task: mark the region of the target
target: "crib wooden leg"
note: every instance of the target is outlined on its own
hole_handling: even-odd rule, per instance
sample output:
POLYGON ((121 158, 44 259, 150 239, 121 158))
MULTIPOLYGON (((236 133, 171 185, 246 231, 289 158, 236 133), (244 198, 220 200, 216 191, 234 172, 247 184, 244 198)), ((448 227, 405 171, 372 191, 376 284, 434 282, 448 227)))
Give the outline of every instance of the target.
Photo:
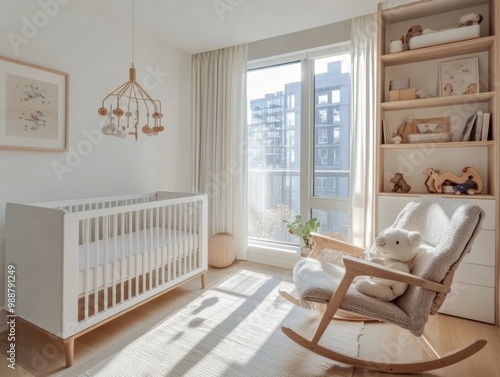
POLYGON ((203 273, 201 276, 201 288, 204 289, 205 289, 206 285, 206 273, 203 273))
POLYGON ((66 364, 66 368, 67 368, 71 367, 74 361, 74 340, 73 338, 66 342, 65 341, 66 364))

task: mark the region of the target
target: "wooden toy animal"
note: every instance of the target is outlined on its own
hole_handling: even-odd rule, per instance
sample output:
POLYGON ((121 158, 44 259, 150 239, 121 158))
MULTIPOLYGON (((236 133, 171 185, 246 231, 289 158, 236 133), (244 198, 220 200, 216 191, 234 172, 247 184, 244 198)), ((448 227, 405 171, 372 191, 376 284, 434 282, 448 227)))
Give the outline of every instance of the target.
POLYGON ((443 187, 445 182, 450 184, 452 186, 458 186, 454 190, 455 194, 460 194, 464 192, 470 195, 481 193, 483 188, 483 181, 477 170, 472 167, 468 166, 462 169, 462 175, 458 176, 450 172, 445 172, 439 175, 439 171, 432 168, 427 168, 424 173, 428 176, 425 182, 428 192, 433 193, 443 193, 443 187), (475 186, 471 183, 475 183, 475 186))

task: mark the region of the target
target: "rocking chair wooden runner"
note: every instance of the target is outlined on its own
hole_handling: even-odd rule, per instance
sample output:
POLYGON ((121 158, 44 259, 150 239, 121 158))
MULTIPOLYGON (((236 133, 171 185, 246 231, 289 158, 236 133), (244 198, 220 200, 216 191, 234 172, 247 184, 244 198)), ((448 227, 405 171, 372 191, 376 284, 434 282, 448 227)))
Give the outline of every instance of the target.
POLYGON ((476 339, 459 349, 441 356, 432 347, 423 333, 430 314, 436 314, 450 289, 454 273, 463 257, 469 252, 472 244, 480 228, 484 213, 478 206, 450 199, 427 198, 406 205, 391 227, 402 228, 412 231, 419 231, 426 243, 432 247, 428 252, 417 255, 410 274, 390 269, 359 258, 365 250, 346 243, 317 234, 313 235, 315 246, 309 257, 297 262, 293 272, 294 280, 299 297, 295 298, 287 292, 280 292, 283 297, 297 305, 308 308, 318 304, 326 306, 312 338, 307 339, 289 328, 282 325, 282 331, 291 339, 303 347, 328 358, 357 367, 370 369, 388 373, 416 373, 445 367, 461 361, 482 349, 487 344, 485 339, 476 339), (346 312, 349 318, 367 318, 394 324, 408 330, 414 335, 424 340, 432 352, 428 359, 408 362, 376 362, 342 354, 318 344, 329 324, 335 326, 334 318, 345 318, 346 312), (400 281, 408 284, 408 288, 403 295, 390 302, 382 301, 359 292, 351 284, 356 276, 370 276, 400 281), (342 267, 317 259, 321 251, 326 248, 357 255, 358 258, 344 255, 342 267))

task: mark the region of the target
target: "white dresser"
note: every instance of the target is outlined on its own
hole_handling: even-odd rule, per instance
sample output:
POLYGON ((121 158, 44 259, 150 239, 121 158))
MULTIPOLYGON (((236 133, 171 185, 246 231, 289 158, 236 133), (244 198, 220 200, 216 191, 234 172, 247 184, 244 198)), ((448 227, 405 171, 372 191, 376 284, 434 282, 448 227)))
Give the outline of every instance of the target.
MULTIPOLYGON (((469 196, 465 199, 458 196, 451 200, 461 200, 479 205, 485 212, 486 216, 483 221, 481 231, 476 239, 471 251, 464 259, 455 273, 452 288, 441 308, 440 312, 448 314, 494 324, 495 320, 495 229, 496 222, 495 215, 495 199, 473 199, 469 196)), ((378 232, 391 225, 404 206, 417 197, 403 196, 399 197, 391 196, 378 196, 378 232)))

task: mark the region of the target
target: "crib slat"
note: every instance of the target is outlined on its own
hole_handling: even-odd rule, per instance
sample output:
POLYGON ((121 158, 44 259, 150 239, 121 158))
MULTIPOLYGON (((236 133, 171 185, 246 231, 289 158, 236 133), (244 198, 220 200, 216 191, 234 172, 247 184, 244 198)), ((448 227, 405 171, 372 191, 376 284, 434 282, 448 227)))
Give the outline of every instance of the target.
POLYGON ((174 212, 173 210, 174 217, 172 226, 174 227, 173 230, 174 235, 173 242, 173 278, 174 280, 177 276, 178 258, 178 248, 177 241, 178 233, 177 235, 178 229, 178 222, 177 218, 178 208, 178 204, 174 205, 174 212))
POLYGON ((183 236, 182 232, 183 226, 183 218, 182 214, 183 204, 179 204, 178 207, 178 219, 177 223, 178 243, 177 243, 179 259, 178 257, 178 276, 180 276, 184 273, 183 268, 183 262, 184 254, 182 246, 183 244, 183 236))
POLYGON ((125 217, 126 213, 122 213, 120 217, 121 221, 120 225, 121 241, 121 264, 120 262, 121 272, 120 292, 121 294, 120 299, 120 303, 124 303, 124 293, 125 287, 124 287, 125 265, 125 231, 125 217))
POLYGON ((197 258, 197 263, 198 263, 197 267, 201 267, 202 265, 202 216, 204 209, 202 208, 203 204, 201 202, 197 202, 200 207, 198 211, 197 212, 197 219, 196 223, 197 227, 197 258))
POLYGON ((184 202, 179 205, 179 231, 179 274, 181 275, 185 273, 185 259, 184 240, 184 236, 183 232, 184 228, 184 202))
MULTIPOLYGON (((147 253, 147 232, 146 228, 147 214, 147 210, 141 210, 142 216, 142 226, 140 229, 142 230, 143 238, 143 243, 144 245, 142 257, 143 261, 142 266, 142 291, 146 291, 146 285, 147 263, 147 259, 146 261, 147 253)), ((139 235, 141 234, 140 232, 139 235)))
POLYGON ((98 285, 99 267, 99 216, 94 219, 94 224, 95 250, 95 254, 94 277, 94 310, 93 314, 96 315, 98 311, 98 289, 99 283, 98 285))
POLYGON ((185 269, 186 273, 191 271, 190 261, 191 257, 190 252, 190 234, 191 236, 189 229, 189 215, 188 217, 189 209, 189 204, 185 202, 185 210, 184 214, 185 228, 184 227, 185 237, 184 247, 185 253, 185 269))
POLYGON ((117 274, 116 270, 117 266, 117 242, 118 244, 117 237, 118 237, 117 230, 117 216, 115 213, 112 218, 113 227, 112 228, 113 250, 113 256, 111 272, 112 274, 111 278, 112 282, 112 307, 116 306, 116 300, 117 278, 117 274))
POLYGON ((189 263, 189 269, 190 273, 192 271, 193 263, 193 215, 192 208, 193 210, 193 205, 194 204, 190 203, 188 205, 189 209, 188 220, 188 228, 189 226, 188 233, 188 243, 189 263))
POLYGON ((90 219, 84 219, 85 229, 85 234, 84 239, 86 247, 85 250, 85 263, 84 282, 85 286, 84 293, 84 319, 87 319, 89 316, 89 304, 90 306, 89 298, 89 294, 90 260, 90 219))
POLYGON ((161 275, 160 279, 162 286, 165 282, 165 264, 167 248, 165 241, 165 231, 166 223, 165 225, 166 215, 166 210, 165 206, 162 206, 160 212, 161 226, 161 259, 160 273, 161 275))
POLYGON ((161 264, 160 253, 161 253, 160 234, 159 236, 160 229, 159 218, 159 214, 160 208, 156 208, 154 212, 154 216, 155 220, 153 225, 155 225, 154 230, 154 238, 155 246, 154 251, 155 249, 154 255, 155 255, 153 267, 155 276, 154 279, 154 287, 158 287, 159 283, 159 276, 161 264))
POLYGON ((184 240, 182 248, 183 249, 184 259, 184 273, 187 273, 189 270, 189 251, 188 246, 189 248, 188 239, 188 227, 187 218, 188 204, 184 202, 183 206, 184 208, 183 212, 184 224, 183 228, 184 234, 183 238, 184 240))
POLYGON ((129 273, 127 277, 129 292, 128 298, 129 300, 132 296, 132 288, 133 266, 133 257, 132 253, 133 247, 133 224, 134 220, 133 216, 133 212, 128 212, 129 218, 129 227, 128 238, 128 259, 129 273))
POLYGON ((167 257, 167 281, 171 281, 171 262, 173 257, 172 256, 172 221, 171 223, 172 217, 172 206, 168 206, 168 236, 167 257))
POLYGON ((201 238, 200 240, 201 234, 200 220, 201 218, 201 204, 197 201, 195 208, 195 218, 193 219, 195 228, 195 235, 194 233, 195 240, 195 244, 194 246, 196 262, 196 268, 199 268, 201 265, 200 251, 201 249, 201 238))
POLYGON ((185 273, 184 268, 184 262, 185 256, 184 249, 183 244, 184 246, 183 228, 184 224, 183 223, 183 211, 184 205, 183 203, 179 205, 179 215, 178 226, 179 240, 178 244, 179 254, 179 276, 185 273))
POLYGON ((198 268, 197 253, 197 244, 198 230, 197 225, 198 215, 198 211, 197 202, 193 202, 191 208, 191 215, 190 220, 191 224, 191 228, 192 236, 191 234, 192 244, 191 250, 192 256, 192 261, 193 269, 194 269, 198 268))
POLYGON ((180 246, 182 251, 182 259, 181 263, 183 272, 181 273, 186 274, 187 272, 187 254, 186 250, 187 244, 186 234, 187 230, 187 224, 186 209, 187 205, 188 204, 185 203, 181 204, 182 213, 181 211, 183 223, 181 227, 181 233, 183 230, 182 237, 182 242, 180 246))
POLYGON ((146 247, 146 249, 144 249, 148 251, 148 255, 149 285, 149 289, 153 289, 153 256, 155 252, 153 240, 153 209, 148 209, 149 215, 149 220, 148 229, 149 237, 147 237, 149 242, 149 247, 146 247))
POLYGON ((183 241, 182 232, 182 212, 183 204, 179 204, 178 203, 177 208, 178 217, 176 223, 177 243, 176 241, 177 253, 178 257, 177 258, 177 263, 178 275, 176 276, 180 276, 183 272, 183 268, 182 264, 183 254, 182 245, 183 241))
POLYGON ((152 284, 152 279, 151 275, 152 271, 152 254, 154 253, 152 235, 152 225, 150 222, 152 214, 153 209, 146 209, 146 214, 147 222, 144 227, 145 239, 146 239, 145 243, 147 247, 145 247, 145 251, 147 263, 146 270, 148 274, 147 276, 148 290, 152 289, 151 282, 152 284))
POLYGON ((109 253, 109 216, 103 216, 102 219, 102 241, 104 245, 104 250, 105 256, 104 254, 103 275, 103 280, 102 284, 103 288, 103 310, 106 311, 108 306, 108 275, 109 253))
MULTIPOLYGON (((140 254, 139 253, 140 241, 138 233, 136 236, 136 242, 135 249, 137 252, 135 260, 136 260, 135 267, 135 288, 136 286, 135 294, 134 296, 138 294, 139 290, 139 274, 138 267, 140 254)), ((135 230, 138 232, 140 229, 140 216, 139 211, 135 211, 135 230)))

